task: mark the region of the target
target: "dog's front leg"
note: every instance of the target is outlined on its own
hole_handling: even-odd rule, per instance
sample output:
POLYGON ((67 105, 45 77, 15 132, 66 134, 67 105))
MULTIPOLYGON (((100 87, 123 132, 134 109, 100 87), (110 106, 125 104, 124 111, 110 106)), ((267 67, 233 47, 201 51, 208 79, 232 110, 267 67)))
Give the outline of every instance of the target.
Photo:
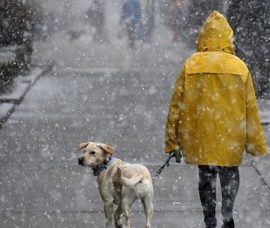
POLYGON ((106 222, 105 220, 105 226, 106 228, 110 228, 112 227, 113 213, 113 204, 112 202, 108 202, 104 204, 104 210, 106 222))

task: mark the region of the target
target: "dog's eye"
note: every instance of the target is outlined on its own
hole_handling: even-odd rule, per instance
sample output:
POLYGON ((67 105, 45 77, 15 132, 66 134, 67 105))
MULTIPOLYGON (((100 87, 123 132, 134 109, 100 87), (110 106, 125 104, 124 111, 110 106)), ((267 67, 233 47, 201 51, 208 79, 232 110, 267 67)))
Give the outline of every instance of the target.
POLYGON ((95 153, 95 151, 91 151, 90 154, 94 155, 95 153))

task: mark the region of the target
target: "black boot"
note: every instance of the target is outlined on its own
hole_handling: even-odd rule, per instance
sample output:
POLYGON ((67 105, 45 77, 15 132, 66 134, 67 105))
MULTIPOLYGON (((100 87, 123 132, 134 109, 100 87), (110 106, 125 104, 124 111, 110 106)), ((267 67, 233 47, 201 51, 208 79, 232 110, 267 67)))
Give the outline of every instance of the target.
POLYGON ((234 228, 234 220, 232 219, 228 220, 223 220, 223 224, 221 228, 234 228))
POLYGON ((204 219, 206 226, 206 228, 216 228, 217 227, 217 223, 216 218, 213 218, 213 220, 205 219, 204 219))

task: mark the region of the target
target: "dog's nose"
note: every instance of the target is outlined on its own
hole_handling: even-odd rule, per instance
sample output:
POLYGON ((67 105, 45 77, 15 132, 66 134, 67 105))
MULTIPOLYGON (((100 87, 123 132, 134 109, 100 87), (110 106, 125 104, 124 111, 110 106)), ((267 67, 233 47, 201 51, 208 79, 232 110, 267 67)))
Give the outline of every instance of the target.
POLYGON ((78 158, 78 163, 79 165, 83 165, 83 158, 81 157, 78 158))

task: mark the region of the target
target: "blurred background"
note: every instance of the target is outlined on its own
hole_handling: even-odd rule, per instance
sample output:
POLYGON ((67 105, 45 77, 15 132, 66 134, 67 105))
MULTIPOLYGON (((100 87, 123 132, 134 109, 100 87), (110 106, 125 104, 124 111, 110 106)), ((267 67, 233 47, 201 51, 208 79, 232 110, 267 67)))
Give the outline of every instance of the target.
MULTIPOLYGON (((238 48, 237 55, 244 59, 252 71, 257 94, 263 97, 269 88, 270 34, 270 2, 258 0, 228 0, 224 1, 212 0, 203 0, 199 1, 193 0, 130 0, 133 5, 129 10, 125 5, 128 0, 117 0, 113 1, 97 0, 0 0, 0 92, 8 89, 18 72, 22 73, 28 70, 30 65, 58 61, 58 66, 69 67, 74 63, 74 58, 69 62, 65 57, 75 50, 66 51, 72 46, 76 46, 76 42, 87 45, 89 53, 95 48, 103 48, 105 56, 112 52, 114 56, 124 55, 124 62, 141 47, 156 44, 155 48, 179 42, 183 43, 192 50, 196 47, 196 40, 197 34, 203 22, 213 10, 217 10, 226 15, 235 32, 235 38, 238 48), (121 51, 108 50, 114 47, 121 51)), ((91 65, 91 61, 102 61, 95 58, 94 52, 86 63, 91 65)), ((76 61, 77 68, 84 64, 80 60, 76 61)), ((122 62, 122 58, 114 60, 122 62)), ((157 56, 162 58, 165 56, 157 56)))

